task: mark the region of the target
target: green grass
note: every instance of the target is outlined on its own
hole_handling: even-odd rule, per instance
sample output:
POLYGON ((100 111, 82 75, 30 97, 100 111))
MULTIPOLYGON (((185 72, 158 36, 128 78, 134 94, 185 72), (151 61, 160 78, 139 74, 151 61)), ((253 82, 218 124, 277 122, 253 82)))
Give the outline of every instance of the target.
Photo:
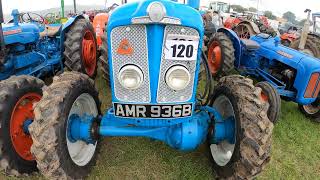
MULTIPOLYGON (((210 167, 210 161, 204 146, 199 147, 196 151, 185 153, 177 151, 158 141, 154 141, 143 138, 106 138, 103 143, 102 149, 99 155, 97 164, 91 173, 88 179, 187 179, 211 179, 214 175, 210 167)), ((304 117, 299 111, 295 103, 282 102, 282 113, 279 123, 275 126, 273 137, 272 157, 271 161, 263 173, 259 175, 258 179, 309 179, 311 180, 320 179, 320 124, 312 122, 304 117)), ((102 109, 103 111, 110 106, 110 94, 105 82, 100 76, 97 80, 97 87, 100 93, 100 97, 103 102, 102 109)), ((24 179, 42 179, 41 175, 33 175, 24 179)), ((0 179, 16 179, 14 178, 8 178, 0 173, 0 179)))

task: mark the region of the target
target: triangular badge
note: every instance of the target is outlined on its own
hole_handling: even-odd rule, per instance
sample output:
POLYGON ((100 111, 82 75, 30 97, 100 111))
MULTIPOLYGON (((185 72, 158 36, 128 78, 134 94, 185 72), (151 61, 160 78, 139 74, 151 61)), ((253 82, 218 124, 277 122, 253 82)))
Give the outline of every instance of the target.
POLYGON ((117 53, 121 55, 129 55, 133 54, 133 49, 128 40, 127 39, 123 39, 120 43, 120 44, 117 50, 117 53))

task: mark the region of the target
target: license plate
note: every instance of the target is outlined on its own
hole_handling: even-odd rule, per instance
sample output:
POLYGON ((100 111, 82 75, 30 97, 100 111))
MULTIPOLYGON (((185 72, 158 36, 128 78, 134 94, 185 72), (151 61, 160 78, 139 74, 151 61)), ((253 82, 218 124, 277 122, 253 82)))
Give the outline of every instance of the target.
POLYGON ((197 60, 198 47, 199 43, 199 39, 197 38, 187 38, 179 37, 179 35, 170 35, 168 39, 166 40, 165 45, 165 59, 170 60, 197 60), (174 38, 177 37, 179 38, 174 38))
POLYGON ((120 117, 137 118, 173 118, 188 117, 192 115, 192 104, 167 105, 146 105, 126 104, 114 103, 114 105, 115 115, 120 117))

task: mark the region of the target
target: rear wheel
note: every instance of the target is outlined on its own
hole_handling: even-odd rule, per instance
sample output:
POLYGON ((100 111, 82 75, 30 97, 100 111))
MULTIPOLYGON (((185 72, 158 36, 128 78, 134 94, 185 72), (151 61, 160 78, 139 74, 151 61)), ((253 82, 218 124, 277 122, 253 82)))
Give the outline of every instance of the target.
POLYGON ((316 122, 320 123, 320 109, 319 105, 314 104, 310 104, 308 105, 299 105, 299 109, 304 115, 308 117, 315 122, 316 122))
POLYGON ((222 78, 218 84, 214 93, 212 101, 212 106, 216 108, 220 113, 224 119, 228 120, 233 119, 232 125, 233 123, 235 137, 230 140, 226 140, 217 144, 212 142, 212 134, 215 133, 211 131, 208 136, 209 148, 213 163, 213 167, 219 177, 223 179, 251 179, 261 172, 262 170, 270 160, 271 140, 273 125, 271 121, 267 118, 268 103, 261 100, 261 89, 254 86, 252 80, 239 76, 228 76, 222 78))
POLYGON ((268 117, 272 123, 273 121, 274 125, 279 119, 280 114, 281 110, 281 99, 279 94, 275 88, 269 83, 265 81, 264 81, 256 84, 256 87, 260 87, 262 89, 261 96, 261 97, 263 101, 267 101, 269 103, 268 116, 268 117))
POLYGON ((234 54, 235 50, 232 42, 228 36, 222 32, 218 32, 213 35, 210 39, 209 43, 208 44, 208 64, 210 71, 213 76, 222 76, 227 74, 231 72, 230 71, 234 69, 235 54, 234 56, 234 54))
POLYGON ((84 19, 79 19, 74 23, 66 35, 66 39, 64 43, 65 47, 64 55, 65 57, 65 63, 66 67, 70 70, 77 71, 86 74, 91 78, 95 78, 97 71, 97 44, 95 35, 94 30, 90 22, 89 22, 84 19))
MULTIPOLYGON (((307 42, 306 40, 305 48, 302 50, 301 51, 307 54, 317 58, 320 58, 320 51, 319 42, 318 38, 314 37, 315 36, 308 35, 307 42)), ((301 38, 297 39, 291 43, 290 47, 294 49, 299 50, 299 47, 300 39, 301 38)))
POLYGON ((241 23, 240 24, 236 26, 233 30, 235 31, 239 38, 244 39, 250 39, 250 37, 256 35, 256 34, 253 29, 249 24, 241 23))
POLYGON ((108 84, 110 79, 109 68, 108 58, 107 45, 107 41, 105 37, 105 35, 104 35, 102 36, 101 37, 102 41, 102 45, 100 49, 101 53, 101 57, 100 55, 99 60, 101 64, 101 70, 103 74, 103 78, 107 80, 108 84))
POLYGON ((35 161, 30 151, 31 146, 33 142, 29 134, 28 127, 33 121, 34 118, 33 105, 39 101, 40 101, 44 84, 41 80, 31 76, 14 76, 6 80, 0 82, 0 115, 1 119, 0 134, 0 160, 1 168, 4 169, 7 174, 14 175, 27 174, 37 170, 35 161))
POLYGON ((34 122, 30 127, 30 132, 34 143, 32 146, 31 150, 38 164, 38 168, 47 179, 84 179, 89 173, 96 160, 96 153, 99 147, 99 143, 97 142, 87 144, 83 141, 71 141, 69 137, 70 125, 69 121, 72 115, 76 115, 80 116, 89 115, 96 117, 100 114, 100 103, 98 97, 98 93, 94 86, 93 80, 90 80, 88 76, 75 72, 67 72, 55 78, 52 85, 44 91, 44 96, 40 102, 35 107, 35 113, 36 117, 34 122))

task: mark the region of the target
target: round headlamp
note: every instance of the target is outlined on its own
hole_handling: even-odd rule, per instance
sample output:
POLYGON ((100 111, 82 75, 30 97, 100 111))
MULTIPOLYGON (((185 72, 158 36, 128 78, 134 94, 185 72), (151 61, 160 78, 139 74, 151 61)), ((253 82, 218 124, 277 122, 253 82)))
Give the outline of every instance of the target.
POLYGON ((166 77, 165 77, 167 85, 173 90, 175 90, 177 91, 185 89, 189 84, 191 79, 191 77, 190 73, 185 67, 178 65, 179 66, 174 66, 169 69, 166 74, 166 77))
POLYGON ((137 66, 133 65, 125 65, 120 71, 118 77, 118 79, 121 85, 125 88, 131 90, 137 89, 142 85, 143 79, 143 72, 137 66))
POLYGON ((150 4, 149 5, 147 11, 148 14, 151 20, 151 21, 155 22, 159 22, 164 18, 166 14, 166 10, 163 4, 159 2, 154 2, 150 4))

